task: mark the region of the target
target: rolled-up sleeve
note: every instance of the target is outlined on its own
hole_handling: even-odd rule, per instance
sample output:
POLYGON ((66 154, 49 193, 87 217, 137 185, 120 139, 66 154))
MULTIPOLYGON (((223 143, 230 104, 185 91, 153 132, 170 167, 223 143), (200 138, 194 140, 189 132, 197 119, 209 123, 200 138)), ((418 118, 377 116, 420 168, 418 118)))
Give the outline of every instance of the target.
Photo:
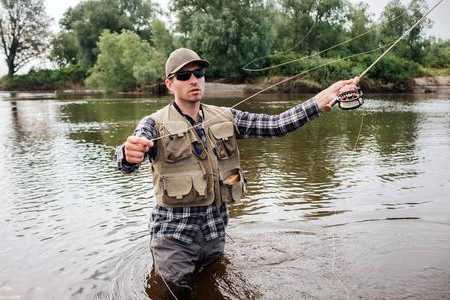
POLYGON ((234 119, 238 138, 267 137, 275 137, 282 136, 301 127, 311 120, 319 116, 319 110, 318 105, 315 99, 312 98, 304 102, 293 107, 288 110, 277 115, 272 115, 246 112, 234 109, 231 109, 234 119))

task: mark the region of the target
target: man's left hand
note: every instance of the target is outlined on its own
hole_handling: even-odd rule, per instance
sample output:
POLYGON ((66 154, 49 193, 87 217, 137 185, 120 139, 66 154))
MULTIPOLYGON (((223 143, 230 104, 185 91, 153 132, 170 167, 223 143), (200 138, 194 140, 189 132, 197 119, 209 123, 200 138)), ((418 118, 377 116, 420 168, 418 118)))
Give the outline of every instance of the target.
POLYGON ((359 81, 359 77, 355 77, 352 79, 339 81, 333 84, 326 89, 322 91, 314 97, 318 104, 320 112, 329 112, 331 109, 333 104, 333 100, 341 93, 345 91, 353 90, 357 90, 357 85, 359 81))

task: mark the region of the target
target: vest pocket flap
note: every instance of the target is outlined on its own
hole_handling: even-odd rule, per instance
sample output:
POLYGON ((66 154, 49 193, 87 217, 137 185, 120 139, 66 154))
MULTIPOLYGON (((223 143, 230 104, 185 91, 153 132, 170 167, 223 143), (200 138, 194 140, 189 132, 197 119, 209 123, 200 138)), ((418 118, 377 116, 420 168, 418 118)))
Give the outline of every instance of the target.
POLYGON ((193 179, 193 184, 194 188, 200 196, 204 196, 206 195, 207 181, 207 180, 202 177, 204 176, 194 176, 193 179))
POLYGON ((170 121, 165 124, 165 127, 170 135, 176 135, 180 137, 182 137, 188 130, 188 125, 186 122, 180 121, 170 121))
POLYGON ((224 122, 223 122, 210 126, 210 130, 213 136, 217 139, 227 139, 233 136, 234 131, 234 127, 232 122, 228 121, 224 122))
POLYGON ((175 197, 176 199, 180 199, 182 198, 190 192, 192 188, 192 178, 189 176, 177 176, 175 177, 166 177, 164 181, 164 188, 167 192, 167 196, 171 197, 175 197))
POLYGON ((169 137, 163 139, 163 151, 166 162, 171 163, 176 163, 184 159, 189 158, 192 156, 190 135, 186 133, 188 133, 188 123, 181 121, 170 121, 165 123, 165 130, 169 135, 169 137))

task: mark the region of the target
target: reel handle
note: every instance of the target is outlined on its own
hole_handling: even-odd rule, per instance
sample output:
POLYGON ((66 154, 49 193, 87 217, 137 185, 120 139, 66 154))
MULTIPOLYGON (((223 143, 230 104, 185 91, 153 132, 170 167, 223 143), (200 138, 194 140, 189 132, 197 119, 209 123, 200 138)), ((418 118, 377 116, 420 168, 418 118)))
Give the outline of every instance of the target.
POLYGON ((338 104, 340 109, 347 110, 351 110, 355 109, 359 107, 364 104, 364 100, 362 97, 363 93, 361 89, 359 87, 355 90, 351 90, 341 93, 332 100, 332 106, 338 104))

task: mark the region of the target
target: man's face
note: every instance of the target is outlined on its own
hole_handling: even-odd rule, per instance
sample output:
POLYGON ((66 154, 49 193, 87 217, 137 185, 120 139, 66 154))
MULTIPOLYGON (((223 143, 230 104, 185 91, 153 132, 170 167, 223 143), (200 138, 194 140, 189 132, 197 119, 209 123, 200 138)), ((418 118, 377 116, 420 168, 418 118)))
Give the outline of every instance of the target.
MULTIPOLYGON (((193 102, 197 102, 201 100, 203 96, 205 88, 205 77, 198 78, 193 74, 188 74, 189 78, 186 80, 181 80, 177 79, 177 76, 165 80, 166 85, 169 90, 174 94, 176 99, 183 101, 193 102)), ((176 73, 199 70, 203 69, 196 63, 191 63, 182 68, 182 69, 176 73)))

